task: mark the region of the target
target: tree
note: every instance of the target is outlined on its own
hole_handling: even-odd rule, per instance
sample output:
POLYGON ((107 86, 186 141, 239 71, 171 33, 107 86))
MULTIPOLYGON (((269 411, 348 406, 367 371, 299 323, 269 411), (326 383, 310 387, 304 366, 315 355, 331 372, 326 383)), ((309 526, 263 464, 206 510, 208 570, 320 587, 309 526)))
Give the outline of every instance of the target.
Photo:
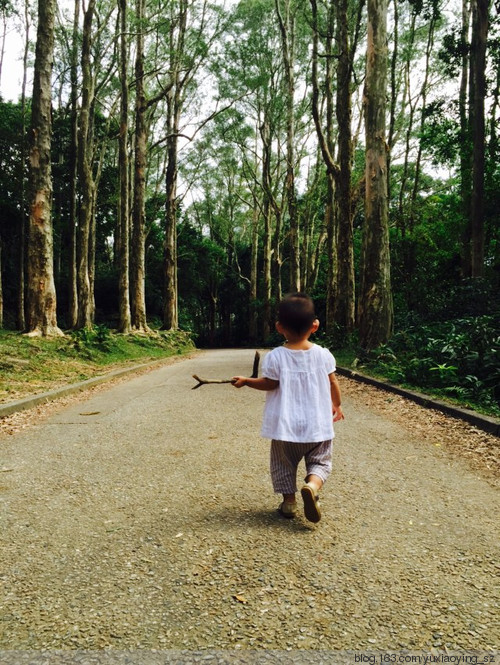
POLYGON ((69 240, 68 273, 68 324, 70 328, 75 328, 78 321, 77 259, 77 221, 78 217, 77 200, 78 154, 78 49, 79 27, 80 4, 79 0, 74 0, 74 9, 70 58, 70 103, 71 131, 69 160, 70 182, 69 240))
POLYGON ((286 110, 286 176, 285 187, 290 225, 290 292, 300 291, 300 270, 299 227, 295 181, 295 121, 294 112, 295 108, 294 99, 295 90, 296 20, 297 6, 291 4, 291 0, 285 0, 283 11, 280 0, 275 0, 276 10, 281 37, 285 86, 286 110))
POLYGON ((164 285, 163 330, 178 329, 177 228, 178 196, 177 198, 180 126, 182 114, 187 102, 188 92, 218 30, 217 22, 210 31, 211 8, 206 0, 200 3, 193 0, 178 0, 169 6, 168 36, 169 50, 168 68, 170 76, 169 84, 165 94, 166 108, 165 120, 167 157, 165 183, 166 197, 164 257, 164 285))
POLYGON ((135 121, 134 144, 134 177, 132 227, 132 243, 130 259, 131 315, 131 323, 134 330, 146 332, 149 330, 146 317, 145 282, 145 196, 147 149, 147 125, 146 114, 148 106, 146 101, 144 60, 145 0, 136 0, 136 49, 135 72, 135 121))
POLYGON ((392 333, 393 325, 393 308, 390 278, 390 264, 388 218, 387 173, 387 145, 385 139, 385 126, 387 73, 387 48, 386 44, 387 6, 386 0, 368 0, 368 27, 365 95, 365 130, 366 152, 365 189, 365 223, 363 231, 362 268, 358 316, 360 341, 361 347, 366 350, 374 348, 388 340, 392 333))
POLYGON ((91 116, 93 104, 95 88, 91 67, 92 28, 95 8, 95 0, 90 0, 84 14, 81 61, 82 74, 81 101, 78 135, 78 181, 80 189, 80 203, 77 239, 78 243, 77 262, 78 308, 77 327, 82 328, 90 328, 93 323, 93 294, 91 290, 91 285, 89 265, 91 224, 95 193, 95 187, 93 179, 91 154, 92 148, 92 120, 91 116))
POLYGON ((483 276, 484 260, 484 237, 485 191, 484 187, 485 165, 485 134, 486 56, 487 39, 489 23, 489 0, 472 0, 472 30, 471 43, 469 108, 470 128, 472 143, 472 184, 469 217, 471 245, 470 250, 470 277, 477 278, 483 276))
POLYGON ((120 181, 119 196, 119 212, 118 216, 119 232, 118 262, 119 272, 118 287, 119 331, 123 333, 130 333, 131 323, 129 286, 129 171, 128 148, 128 50, 127 25, 127 0, 119 0, 120 50, 119 67, 120 89, 121 87, 120 102, 119 155, 119 177, 120 181))
MULTIPOLYGON (((327 171, 327 201, 325 211, 325 224, 327 235, 327 251, 329 255, 326 302, 326 327, 329 332, 333 331, 334 322, 348 332, 353 330, 355 321, 353 233, 353 213, 351 183, 353 142, 352 137, 351 84, 356 37, 352 38, 353 46, 349 42, 348 0, 342 0, 329 6, 325 20, 325 78, 323 87, 326 107, 324 122, 321 116, 321 89, 319 77, 319 41, 321 30, 317 0, 310 0, 312 11, 313 44, 312 51, 312 112, 322 156, 327 171), (337 120, 338 142, 338 162, 335 158, 334 127, 334 116, 337 120), (333 97, 334 83, 334 58, 338 60, 335 103, 333 97), (336 37, 336 52, 334 52, 334 37, 336 37)), ((360 3, 355 34, 357 33, 363 3, 360 3)))
POLYGON ((63 334, 57 325, 56 310, 56 296, 53 271, 52 198, 51 156, 51 81, 54 45, 54 26, 55 0, 38 0, 38 22, 32 105, 30 161, 30 176, 31 198, 29 225, 28 258, 28 301, 27 320, 28 334, 32 336, 49 336, 63 334))
POLYGON ((177 269, 177 196, 178 160, 178 138, 183 101, 183 92, 188 79, 182 72, 182 66, 185 54, 185 48, 189 0, 180 0, 178 14, 174 13, 174 7, 171 8, 169 41, 170 51, 169 70, 171 74, 172 85, 166 96, 167 113, 166 120, 167 139, 166 144, 167 155, 166 186, 165 235, 164 252, 164 289, 163 330, 178 329, 178 292, 177 269))

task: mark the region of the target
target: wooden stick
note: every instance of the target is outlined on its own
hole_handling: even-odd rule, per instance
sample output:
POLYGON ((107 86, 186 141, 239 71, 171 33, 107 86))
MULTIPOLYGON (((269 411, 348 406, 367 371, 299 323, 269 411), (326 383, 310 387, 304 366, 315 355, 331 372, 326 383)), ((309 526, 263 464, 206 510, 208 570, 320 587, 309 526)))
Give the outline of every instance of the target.
POLYGON ((255 353, 253 365, 253 370, 251 376, 251 378, 258 378, 258 374, 260 358, 260 354, 257 350, 255 353))
POLYGON ((196 375, 192 375, 195 380, 199 383, 193 387, 192 390, 199 388, 201 385, 208 384, 216 384, 233 383, 232 378, 231 380, 209 379, 203 379, 196 375))
MULTIPOLYGON (((220 384, 233 383, 233 379, 208 379, 202 378, 197 375, 192 375, 194 379, 198 382, 192 389, 193 390, 198 388, 202 385, 209 384, 220 384)), ((253 365, 253 369, 252 373, 251 378, 257 378, 260 360, 260 353, 256 350, 253 365)))

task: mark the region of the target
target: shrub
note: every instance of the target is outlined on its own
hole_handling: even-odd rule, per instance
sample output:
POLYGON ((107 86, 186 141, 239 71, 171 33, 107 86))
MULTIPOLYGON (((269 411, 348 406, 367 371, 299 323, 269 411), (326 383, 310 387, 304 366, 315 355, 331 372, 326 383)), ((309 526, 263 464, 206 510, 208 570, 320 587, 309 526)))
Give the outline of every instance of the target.
POLYGON ((500 412, 499 402, 500 368, 498 357, 500 346, 500 332, 497 319, 492 316, 482 316, 464 318, 428 325, 411 327, 394 335, 389 343, 368 354, 364 364, 382 373, 393 381, 407 383, 424 388, 433 388, 500 412))

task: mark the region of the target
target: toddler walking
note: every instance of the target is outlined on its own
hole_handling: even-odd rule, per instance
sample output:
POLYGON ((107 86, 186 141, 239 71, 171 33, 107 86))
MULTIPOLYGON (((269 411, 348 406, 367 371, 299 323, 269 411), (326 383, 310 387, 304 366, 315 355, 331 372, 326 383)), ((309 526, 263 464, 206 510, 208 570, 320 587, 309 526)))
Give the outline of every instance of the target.
POLYGON ((271 439, 271 454, 270 469, 274 491, 284 496, 278 511, 285 517, 292 518, 297 514, 296 493, 297 489, 296 478, 298 464, 304 457, 306 468, 305 483, 301 490, 306 519, 316 523, 322 518, 317 494, 331 473, 332 441, 334 436, 333 423, 344 418, 341 406, 340 389, 335 374, 335 360, 330 351, 311 342, 309 338, 319 327, 312 300, 304 293, 294 293, 284 298, 279 305, 276 329, 286 340, 285 344, 272 350, 264 358, 261 378, 251 378, 239 376, 233 377, 233 384, 237 389, 245 386, 267 391, 261 436, 271 439))

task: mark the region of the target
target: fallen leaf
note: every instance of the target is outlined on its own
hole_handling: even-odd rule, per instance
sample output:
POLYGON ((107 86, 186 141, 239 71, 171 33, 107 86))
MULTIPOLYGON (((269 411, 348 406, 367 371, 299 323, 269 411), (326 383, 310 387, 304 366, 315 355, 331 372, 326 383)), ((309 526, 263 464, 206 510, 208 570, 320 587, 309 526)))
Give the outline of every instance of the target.
POLYGON ((248 603, 247 599, 243 596, 238 594, 234 594, 236 595, 233 595, 233 598, 239 602, 244 604, 248 603))

